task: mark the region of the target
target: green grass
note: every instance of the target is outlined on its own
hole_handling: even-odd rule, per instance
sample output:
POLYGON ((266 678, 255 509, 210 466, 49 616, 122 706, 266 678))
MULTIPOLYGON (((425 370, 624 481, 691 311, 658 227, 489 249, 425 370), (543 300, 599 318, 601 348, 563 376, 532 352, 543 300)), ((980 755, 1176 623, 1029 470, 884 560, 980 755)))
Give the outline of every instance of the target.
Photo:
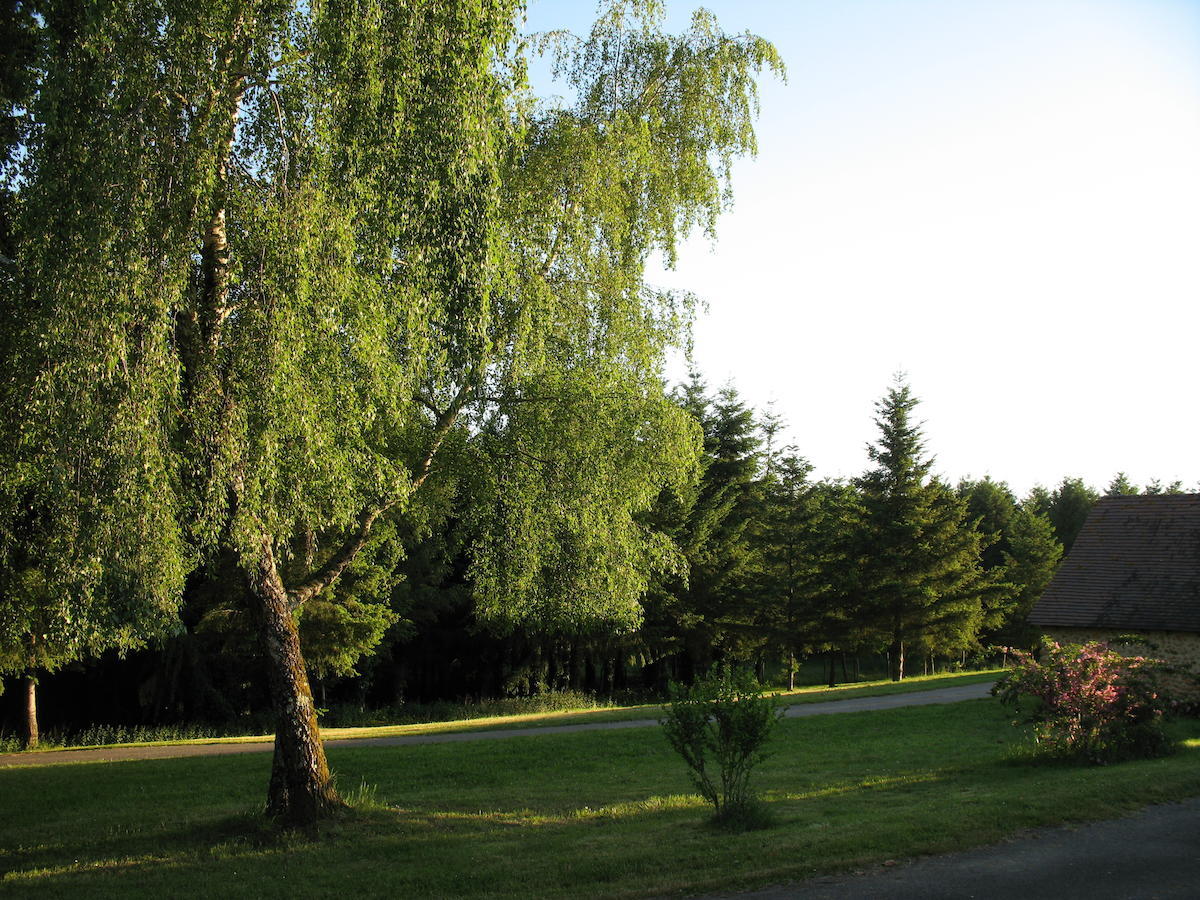
POLYGON ((1031 764, 1015 749, 1022 740, 1007 712, 991 699, 950 705, 784 720, 757 778, 775 826, 734 836, 707 826, 708 813, 656 729, 542 735, 501 741, 374 748, 329 745, 329 756, 345 792, 357 794, 358 808, 311 835, 276 835, 252 811, 264 791, 271 760, 260 755, 0 769, 5 814, 0 821, 0 895, 25 897, 218 896, 642 896, 735 889, 878 865, 885 860, 991 843, 1025 827, 1116 816, 1141 805, 1200 793, 1200 722, 1189 720, 1173 726, 1181 750, 1171 758, 1095 768, 1031 764))
MULTIPOLYGON (((456 720, 409 724, 322 728, 324 739, 330 742, 352 738, 408 736, 457 732, 489 731, 516 728, 547 727, 588 723, 658 719, 664 710, 660 703, 598 708, 586 695, 577 695, 581 703, 593 704, 576 708, 485 716, 478 715, 456 720)), ((789 705, 923 691, 968 684, 994 681, 1004 670, 997 669, 978 672, 911 677, 901 682, 877 681, 840 685, 834 688, 814 686, 774 692, 780 704, 789 705)), ((158 746, 194 743, 245 743, 271 741, 271 734, 257 734, 228 737, 206 737, 197 733, 177 738, 121 741, 121 746, 158 746)), ((117 746, 117 741, 70 744, 48 740, 38 751, 117 746)), ((20 749, 15 743, 11 750, 20 749)))

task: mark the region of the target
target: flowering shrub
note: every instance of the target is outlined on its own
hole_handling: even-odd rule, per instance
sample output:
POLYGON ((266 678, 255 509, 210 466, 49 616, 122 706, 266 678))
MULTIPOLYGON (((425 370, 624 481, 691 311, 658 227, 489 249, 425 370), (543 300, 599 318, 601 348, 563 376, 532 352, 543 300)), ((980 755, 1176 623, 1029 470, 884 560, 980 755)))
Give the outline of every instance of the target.
POLYGON ((1084 760, 1096 764, 1166 755, 1172 747, 1163 730, 1163 720, 1168 704, 1157 683, 1162 664, 1146 657, 1124 657, 1100 641, 1082 645, 1050 643, 1044 646, 1045 661, 1040 663, 1030 654, 1014 650, 1015 667, 998 682, 992 693, 1025 714, 1025 722, 1033 722, 1040 752, 1046 755, 1084 760))

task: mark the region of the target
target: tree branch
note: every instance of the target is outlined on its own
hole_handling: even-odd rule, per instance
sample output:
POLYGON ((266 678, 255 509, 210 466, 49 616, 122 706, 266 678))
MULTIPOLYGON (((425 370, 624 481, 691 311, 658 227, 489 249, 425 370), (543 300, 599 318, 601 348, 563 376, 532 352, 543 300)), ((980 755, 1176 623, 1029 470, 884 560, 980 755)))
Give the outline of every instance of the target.
MULTIPOLYGON (((301 584, 287 589, 293 611, 334 583, 367 543, 375 522, 403 499, 415 493, 427 479, 432 469, 433 462, 446 436, 454 424, 474 389, 473 379, 467 378, 446 409, 438 414, 429 447, 418 468, 419 474, 413 479, 410 492, 396 492, 393 498, 379 505, 367 508, 360 514, 357 527, 333 556, 315 573, 301 584)), ((433 408, 427 401, 418 398, 419 401, 433 408)))

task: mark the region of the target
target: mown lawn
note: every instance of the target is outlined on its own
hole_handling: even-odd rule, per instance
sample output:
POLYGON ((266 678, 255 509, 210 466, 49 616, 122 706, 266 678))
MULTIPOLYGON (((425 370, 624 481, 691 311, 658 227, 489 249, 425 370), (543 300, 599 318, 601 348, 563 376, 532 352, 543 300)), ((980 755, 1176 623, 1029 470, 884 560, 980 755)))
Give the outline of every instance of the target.
MULTIPOLYGON (((387 737, 572 725, 590 723, 658 719, 663 713, 663 705, 656 703, 642 705, 569 708, 552 712, 531 712, 399 725, 375 725, 321 728, 326 741, 376 737, 387 737)), ((901 693, 914 693, 976 683, 994 682, 1003 669, 912 677, 897 683, 886 680, 840 684, 833 688, 814 686, 771 692, 780 705, 795 705, 901 693)), ((64 748, 77 749, 119 746, 160 746, 186 744, 232 744, 271 741, 273 736, 268 733, 232 737, 193 737, 184 739, 132 741, 121 744, 65 744, 47 739, 35 752, 47 752, 64 748)))
POLYGON ((1114 816, 1143 804, 1200 794, 1200 722, 1176 723, 1180 752, 1168 759, 1096 768, 1032 765, 1013 749, 1021 740, 1006 711, 990 699, 959 704, 784 720, 758 781, 777 823, 771 829, 732 836, 706 826, 707 813, 657 728, 548 735, 487 742, 381 748, 328 747, 344 791, 373 785, 374 800, 313 835, 278 836, 252 813, 269 775, 268 755, 69 765, 0 770, 0 894, 7 896, 463 896, 644 896, 738 888, 875 865, 887 860, 992 842, 1025 827, 1114 816))

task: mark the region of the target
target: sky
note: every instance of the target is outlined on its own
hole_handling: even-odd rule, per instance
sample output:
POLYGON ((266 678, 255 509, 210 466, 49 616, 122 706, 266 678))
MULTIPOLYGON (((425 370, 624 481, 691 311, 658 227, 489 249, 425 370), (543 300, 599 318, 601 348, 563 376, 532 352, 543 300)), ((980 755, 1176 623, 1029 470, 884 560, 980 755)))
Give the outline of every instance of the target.
MULTIPOLYGON (((654 267, 648 279, 659 286, 692 290, 708 305, 695 327, 695 364, 713 388, 731 382, 749 404, 784 416, 790 441, 814 464, 816 477, 852 477, 867 468, 866 445, 876 437, 874 405, 902 371, 921 402, 917 412, 940 476, 1003 479, 1019 494, 1071 475, 1102 489, 1119 470, 1141 485, 1153 478, 1200 487, 1200 0, 711 0, 706 4, 729 33, 752 31, 774 42, 788 67, 787 82, 762 81, 757 158, 740 162, 733 173, 734 206, 721 220, 717 242, 689 238, 673 272, 654 267)), ((586 32, 596 8, 589 1, 529 0, 527 29, 586 32)), ((667 0, 669 31, 684 29, 697 2, 667 0)), ((539 69, 533 69, 536 88, 553 93, 539 69)))

